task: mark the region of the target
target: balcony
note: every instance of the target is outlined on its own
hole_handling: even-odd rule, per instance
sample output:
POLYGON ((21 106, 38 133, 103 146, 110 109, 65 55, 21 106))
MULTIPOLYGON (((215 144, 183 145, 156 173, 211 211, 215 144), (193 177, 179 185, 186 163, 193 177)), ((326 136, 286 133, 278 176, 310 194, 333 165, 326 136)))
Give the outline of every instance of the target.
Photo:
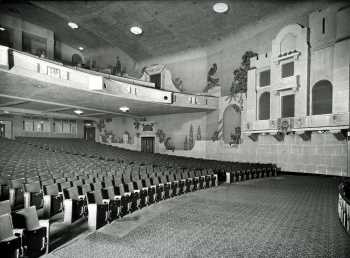
POLYGON ((259 120, 248 123, 246 129, 243 133, 249 134, 254 133, 275 133, 279 131, 284 130, 291 132, 314 131, 325 131, 340 130, 349 128, 349 113, 336 113, 338 114, 333 114, 315 115, 302 117, 280 118, 273 120, 259 120))
POLYGON ((124 105, 132 108, 133 115, 146 115, 175 113, 202 112, 218 109, 218 98, 213 96, 180 93, 167 90, 155 89, 153 83, 131 78, 127 78, 101 73, 78 67, 67 66, 62 63, 51 60, 8 48, 0 45, 0 72, 2 76, 4 86, 0 94, 3 97, 18 99, 22 101, 47 102, 49 101, 51 105, 77 106, 77 102, 81 103, 80 109, 92 107, 93 105, 93 110, 116 114, 116 108, 124 105))
POLYGON ((172 93, 174 94, 173 103, 175 105, 184 106, 182 107, 199 108, 210 109, 214 110, 218 108, 218 98, 216 97, 204 95, 199 95, 180 93, 172 93))

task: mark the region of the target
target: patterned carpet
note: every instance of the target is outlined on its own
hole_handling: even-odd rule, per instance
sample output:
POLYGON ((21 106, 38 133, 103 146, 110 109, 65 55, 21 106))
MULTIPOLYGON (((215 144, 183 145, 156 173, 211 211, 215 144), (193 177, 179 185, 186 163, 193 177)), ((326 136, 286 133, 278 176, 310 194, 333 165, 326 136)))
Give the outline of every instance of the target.
POLYGON ((222 186, 185 195, 147 207, 126 217, 122 220, 116 221, 87 236, 61 248, 55 250, 46 257, 186 257, 350 257, 350 237, 346 234, 338 220, 336 211, 337 196, 336 179, 327 177, 307 176, 288 176, 274 178, 260 179, 222 186))

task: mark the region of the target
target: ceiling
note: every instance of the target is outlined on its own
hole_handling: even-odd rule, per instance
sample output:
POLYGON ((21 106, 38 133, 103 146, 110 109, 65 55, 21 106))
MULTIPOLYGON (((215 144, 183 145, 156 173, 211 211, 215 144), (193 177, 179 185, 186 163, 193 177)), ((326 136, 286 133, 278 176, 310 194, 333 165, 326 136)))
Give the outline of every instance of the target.
POLYGON ((72 88, 60 86, 16 75, 6 72, 0 71, 0 115, 9 115, 3 111, 8 111, 12 114, 23 114, 55 117, 56 116, 67 116, 79 118, 106 118, 121 115, 139 117, 145 116, 177 113, 200 112, 204 112, 209 110, 207 109, 182 107, 167 104, 146 102, 118 97, 105 92, 89 91, 84 91, 72 88), (118 110, 122 106, 130 107, 129 113, 123 113, 118 110), (84 111, 83 115, 77 116, 73 111, 77 109, 84 111))
POLYGON ((90 50, 117 46, 137 61, 158 56, 206 46, 236 32, 243 26, 257 22, 262 18, 286 8, 291 8, 296 1, 258 0, 225 0, 229 5, 229 11, 224 14, 216 14, 212 9, 214 1, 204 0, 198 1, 182 0, 178 1, 41 1, 37 1, 2 4, 0 12, 21 17, 29 22, 42 26, 54 31, 57 39, 74 47, 82 45, 90 50), (134 36, 129 32, 129 28, 134 25, 140 25, 145 32, 140 36, 134 36), (81 26, 78 30, 72 31, 67 25, 67 21, 72 21, 81 26))

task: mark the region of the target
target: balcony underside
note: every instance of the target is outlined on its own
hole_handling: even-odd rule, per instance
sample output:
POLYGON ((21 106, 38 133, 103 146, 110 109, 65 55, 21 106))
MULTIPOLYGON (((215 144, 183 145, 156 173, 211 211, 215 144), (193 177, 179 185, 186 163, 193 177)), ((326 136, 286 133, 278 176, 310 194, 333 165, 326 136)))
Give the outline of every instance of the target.
POLYGON ((6 71, 0 71, 0 110, 7 107, 6 102, 13 109, 28 109, 25 107, 30 106, 32 110, 36 110, 44 113, 48 110, 61 110, 54 112, 73 114, 71 109, 79 108, 84 110, 88 110, 94 117, 111 116, 121 114, 132 116, 142 116, 177 113, 205 112, 216 108, 188 107, 178 106, 171 104, 156 103, 132 99, 122 98, 106 92, 88 90, 76 89, 46 82, 22 76, 16 75, 6 71), (126 106, 130 107, 130 113, 121 113, 118 108, 122 106, 126 106), (16 101, 20 103, 25 101, 25 103, 14 105, 16 101), (45 108, 40 108, 45 105, 45 108))

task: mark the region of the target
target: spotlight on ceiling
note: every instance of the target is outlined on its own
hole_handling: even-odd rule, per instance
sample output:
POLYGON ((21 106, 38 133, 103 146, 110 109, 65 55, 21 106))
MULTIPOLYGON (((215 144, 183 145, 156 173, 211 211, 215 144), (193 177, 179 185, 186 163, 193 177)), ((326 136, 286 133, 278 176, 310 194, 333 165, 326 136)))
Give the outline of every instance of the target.
POLYGON ((0 31, 5 31, 6 29, 4 27, 0 27, 0 31))
POLYGON ((80 46, 77 48, 81 51, 85 50, 84 49, 84 47, 80 46))
POLYGON ((6 113, 4 114, 9 114, 10 112, 6 110, 2 112, 6 113))
POLYGON ((143 32, 142 28, 138 26, 134 26, 130 28, 130 32, 135 35, 141 35, 143 32))
POLYGON ((131 109, 130 108, 126 106, 123 106, 119 108, 122 112, 127 112, 131 109))
POLYGON ((215 3, 213 6, 213 10, 217 13, 226 13, 228 10, 229 9, 228 4, 227 4, 223 2, 217 2, 219 3, 215 3))
POLYGON ((74 110, 74 114, 75 113, 79 115, 83 114, 84 112, 81 110, 74 110))
POLYGON ((75 30, 73 29, 78 29, 79 27, 76 23, 72 22, 68 22, 68 26, 72 29, 75 30))

